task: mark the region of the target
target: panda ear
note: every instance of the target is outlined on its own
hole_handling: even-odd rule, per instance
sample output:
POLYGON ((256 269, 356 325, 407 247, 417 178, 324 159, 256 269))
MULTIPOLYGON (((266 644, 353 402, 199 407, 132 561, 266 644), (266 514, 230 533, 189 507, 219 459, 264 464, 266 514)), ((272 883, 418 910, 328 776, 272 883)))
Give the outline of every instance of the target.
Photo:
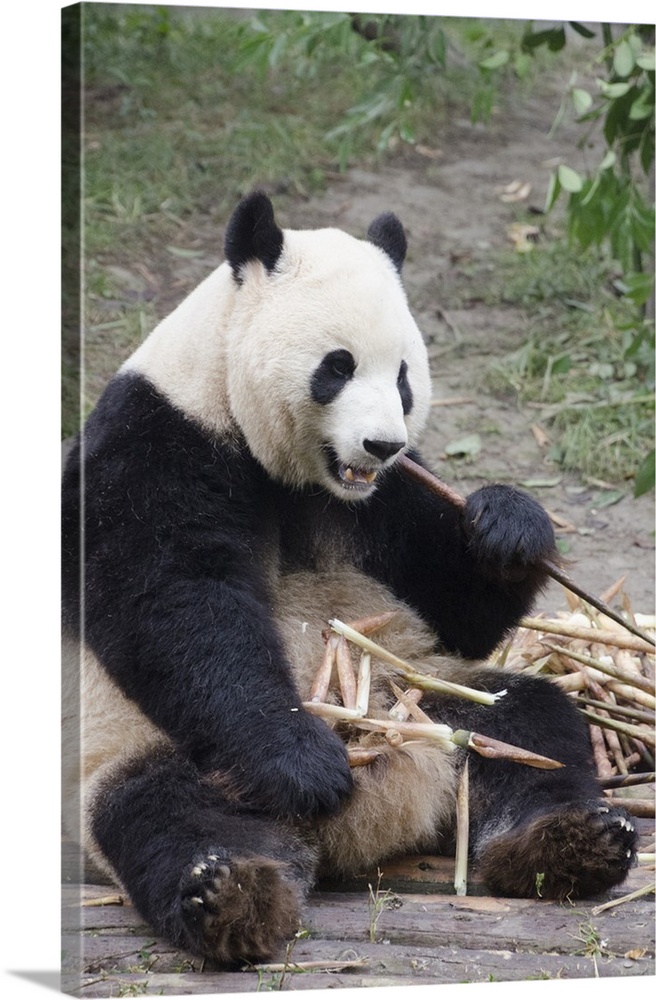
POLYGON ((264 193, 257 191, 240 200, 227 226, 224 247, 226 258, 230 265, 237 283, 241 282, 241 269, 248 261, 260 260, 269 272, 273 271, 282 251, 284 238, 282 231, 275 222, 273 207, 270 200, 264 193))
POLYGON ((399 273, 401 272, 407 249, 407 241, 404 229, 398 218, 392 213, 384 213, 373 220, 367 232, 367 239, 389 256, 399 273))

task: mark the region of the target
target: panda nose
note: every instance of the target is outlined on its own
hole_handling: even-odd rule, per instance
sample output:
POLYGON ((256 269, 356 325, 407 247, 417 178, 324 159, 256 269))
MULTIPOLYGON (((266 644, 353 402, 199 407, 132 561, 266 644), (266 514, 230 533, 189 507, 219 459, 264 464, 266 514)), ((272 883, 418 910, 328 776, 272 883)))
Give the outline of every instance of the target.
POLYGON ((363 444, 367 452, 384 461, 401 451, 405 446, 405 441, 389 441, 374 439, 364 439, 363 444))

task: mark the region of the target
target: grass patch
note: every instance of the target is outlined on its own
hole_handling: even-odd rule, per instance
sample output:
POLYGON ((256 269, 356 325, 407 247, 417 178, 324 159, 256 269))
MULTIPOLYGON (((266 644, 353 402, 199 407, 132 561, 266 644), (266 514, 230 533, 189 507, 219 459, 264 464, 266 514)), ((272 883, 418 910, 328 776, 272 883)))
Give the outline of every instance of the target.
POLYGON ((634 477, 653 446, 654 412, 653 336, 636 319, 635 309, 616 292, 614 264, 597 251, 576 252, 560 239, 522 255, 502 255, 492 293, 499 302, 526 307, 528 319, 527 339, 520 349, 491 366, 486 385, 497 394, 509 396, 536 409, 536 419, 548 428, 555 443, 549 457, 564 469, 615 482, 634 477))

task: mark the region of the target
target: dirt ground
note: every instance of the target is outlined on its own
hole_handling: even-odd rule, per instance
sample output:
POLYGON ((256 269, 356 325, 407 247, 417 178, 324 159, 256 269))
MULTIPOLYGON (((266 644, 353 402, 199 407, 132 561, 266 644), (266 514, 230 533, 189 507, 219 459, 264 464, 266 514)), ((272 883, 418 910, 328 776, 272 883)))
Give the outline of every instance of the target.
MULTIPOLYGON (((476 298, 461 297, 457 308, 450 308, 450 288, 456 280, 462 288, 461 262, 476 258, 478 266, 493 268, 491 250, 511 246, 506 230, 517 218, 516 206, 500 198, 500 192, 515 180, 532 187, 525 205, 543 207, 552 162, 560 156, 572 166, 582 166, 585 152, 576 154, 577 126, 563 124, 552 137, 548 136, 558 102, 555 92, 544 89, 501 110, 487 126, 472 125, 467 119, 453 120, 436 138, 432 149, 411 150, 377 171, 357 169, 332 177, 325 192, 312 198, 285 199, 278 213, 281 224, 295 229, 334 225, 361 236, 379 211, 394 210, 408 231, 409 252, 403 274, 411 306, 429 345, 436 401, 422 450, 437 474, 466 494, 488 480, 520 484, 535 494, 555 517, 559 535, 567 540, 570 575, 583 587, 599 595, 626 573, 625 591, 634 610, 650 615, 654 609, 654 493, 633 499, 630 484, 618 484, 624 495, 620 501, 606 506, 607 487, 558 470, 547 458, 548 447, 538 442, 532 428, 542 420, 540 409, 495 397, 483 383, 491 363, 525 343, 528 317, 520 307, 489 307, 476 298), (473 433, 479 433, 483 445, 474 462, 444 458, 447 443, 473 433)), ((185 234, 198 255, 187 259, 149 261, 145 293, 161 316, 167 313, 221 258, 222 233, 210 221, 185 234)), ((565 605, 562 588, 554 582, 542 598, 539 610, 551 612, 565 605)))

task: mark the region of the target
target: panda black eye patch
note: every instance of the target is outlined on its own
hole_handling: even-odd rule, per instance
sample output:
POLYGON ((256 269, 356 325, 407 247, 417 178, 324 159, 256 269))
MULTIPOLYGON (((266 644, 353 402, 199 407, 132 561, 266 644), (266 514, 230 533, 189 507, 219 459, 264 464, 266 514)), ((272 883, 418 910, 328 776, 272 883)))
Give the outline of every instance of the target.
POLYGON ((311 394, 314 401, 321 405, 326 405, 335 399, 344 386, 352 377, 356 368, 356 363, 351 353, 344 349, 337 349, 326 354, 314 372, 311 379, 311 394))
POLYGON ((407 376, 407 363, 402 360, 397 378, 397 386, 401 398, 403 411, 404 415, 410 414, 413 404, 413 394, 407 376))

